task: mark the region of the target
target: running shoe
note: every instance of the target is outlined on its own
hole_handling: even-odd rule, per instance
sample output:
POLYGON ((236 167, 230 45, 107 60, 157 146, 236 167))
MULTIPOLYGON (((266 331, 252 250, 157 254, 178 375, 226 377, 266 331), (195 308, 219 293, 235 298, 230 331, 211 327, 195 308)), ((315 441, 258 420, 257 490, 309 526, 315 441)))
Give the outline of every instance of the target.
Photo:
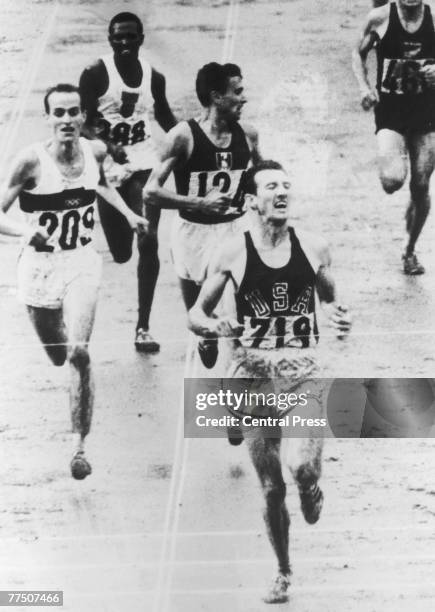
POLYGON ((72 460, 70 465, 72 477, 77 480, 82 480, 92 473, 92 469, 90 464, 87 460, 84 455, 84 451, 77 451, 72 460))
POLYGON ((214 367, 216 363, 218 356, 218 339, 203 339, 198 342, 198 351, 201 361, 206 369, 210 369, 214 367))
POLYGON ((136 350, 140 352, 152 353, 160 351, 160 346, 158 342, 154 340, 149 331, 142 328, 138 328, 136 332, 135 345, 136 350))
POLYGON ((316 482, 309 487, 305 488, 299 487, 299 492, 301 504, 301 509, 306 522, 310 524, 315 524, 319 519, 323 504, 324 498, 323 493, 316 482))
POLYGON ((405 275, 420 275, 425 273, 425 269, 423 265, 419 262, 417 257, 415 253, 408 255, 404 254, 402 257, 403 265, 403 271, 405 275))
POLYGON ((287 602, 289 597, 288 593, 288 589, 290 585, 290 574, 285 574, 279 573, 275 579, 272 582, 266 594, 263 598, 264 603, 282 603, 287 602))

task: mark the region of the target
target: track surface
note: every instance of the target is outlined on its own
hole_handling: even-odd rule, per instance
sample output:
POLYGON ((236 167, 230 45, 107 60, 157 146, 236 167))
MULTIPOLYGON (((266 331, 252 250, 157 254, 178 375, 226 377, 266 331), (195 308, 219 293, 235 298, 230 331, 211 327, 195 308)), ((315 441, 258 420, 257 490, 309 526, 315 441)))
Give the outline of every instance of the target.
MULTIPOLYGON (((97 383, 95 420, 88 447, 95 473, 83 483, 73 482, 68 471, 70 451, 65 369, 51 368, 14 294, 17 245, 11 240, 0 238, 0 384, 1 497, 0 514, 0 588, 61 589, 65 592, 64 610, 78 612, 147 611, 262 611, 261 592, 274 571, 274 561, 262 524, 260 491, 244 447, 230 448, 224 440, 181 440, 177 428, 187 340, 185 317, 170 260, 168 243, 171 214, 164 213, 161 230, 161 273, 154 311, 153 330, 163 345, 160 355, 149 357, 137 355, 132 345, 135 316, 135 261, 119 267, 111 261, 100 234, 97 245, 104 252, 105 272, 92 347, 97 383)), ((325 337, 320 352, 331 376, 433 376, 435 356, 434 345, 435 315, 434 216, 429 220, 419 246, 428 274, 411 280, 400 275, 406 190, 388 199, 377 184, 372 118, 359 111, 357 92, 350 74, 349 52, 368 4, 365 0, 351 2, 315 0, 241 2, 230 20, 228 2, 147 2, 147 46, 152 63, 167 76, 169 98, 180 118, 198 113, 192 87, 197 69, 212 58, 220 61, 224 47, 243 68, 249 100, 244 117, 260 129, 264 154, 286 161, 293 175, 294 195, 292 216, 299 225, 326 235, 333 249, 335 273, 341 293, 354 311, 355 332, 346 344, 325 337), (224 36, 237 17, 237 36, 224 36)), ((314 528, 303 524, 295 488, 289 482, 288 501, 292 517, 291 547, 294 572, 291 602, 273 609, 303 612, 405 612, 434 610, 435 445, 432 440, 331 440, 326 444, 323 485, 327 498, 322 519, 314 528)), ((52 31, 46 31, 54 2, 22 0, 3 0, 0 29, 0 50, 5 68, 0 100, 0 119, 6 134, 12 134, 10 153, 46 135, 40 102, 45 88, 57 81, 76 81, 83 67, 106 50, 105 29, 110 16, 123 9, 142 13, 142 3, 62 0, 52 31), (23 119, 14 125, 14 108, 24 96, 23 119), (46 47, 39 43, 46 32, 46 47), (39 52, 43 63, 34 63, 39 52)))

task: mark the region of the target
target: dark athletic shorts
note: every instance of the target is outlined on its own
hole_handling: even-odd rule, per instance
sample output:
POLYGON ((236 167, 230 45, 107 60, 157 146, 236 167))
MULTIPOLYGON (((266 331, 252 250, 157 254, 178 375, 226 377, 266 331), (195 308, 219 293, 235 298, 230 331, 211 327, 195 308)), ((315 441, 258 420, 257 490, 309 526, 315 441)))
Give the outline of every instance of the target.
POLYGON ((376 133, 382 129, 389 129, 404 135, 411 133, 427 133, 435 130, 435 95, 423 95, 414 96, 392 95, 381 95, 380 101, 374 109, 376 129, 376 133))

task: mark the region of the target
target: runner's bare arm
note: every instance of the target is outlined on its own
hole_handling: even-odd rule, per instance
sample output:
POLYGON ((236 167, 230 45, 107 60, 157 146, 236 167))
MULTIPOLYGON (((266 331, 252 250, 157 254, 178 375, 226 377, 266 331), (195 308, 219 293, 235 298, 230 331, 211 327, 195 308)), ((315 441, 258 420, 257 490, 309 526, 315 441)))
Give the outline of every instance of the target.
POLYGON ((98 99, 105 91, 101 90, 100 77, 100 73, 103 69, 99 62, 96 63, 86 68, 81 74, 79 82, 79 88, 83 111, 86 113, 85 123, 82 130, 83 135, 91 139, 98 138, 95 131, 96 123, 99 117, 98 108, 98 99))
POLYGON ((105 202, 109 204, 123 214, 132 228, 139 231, 148 229, 148 222, 145 218, 135 214, 127 205, 117 191, 107 180, 104 172, 103 165, 104 160, 107 154, 106 146, 100 141, 96 140, 90 142, 96 159, 99 165, 100 173, 99 183, 96 192, 103 198, 105 202))
POLYGON ((13 236, 20 236, 25 238, 27 242, 33 246, 38 246, 42 245, 46 242, 48 235, 42 227, 37 230, 28 226, 24 223, 8 217, 6 213, 19 195, 22 190, 33 188, 35 184, 35 178, 37 173, 38 159, 36 155, 30 151, 26 151, 17 157, 13 164, 9 177, 1 188, 0 195, 0 233, 13 236))
POLYGON ((317 272, 316 279, 316 287, 319 299, 329 319, 330 325, 334 328, 337 333, 337 337, 341 339, 345 337, 350 331, 352 323, 350 315, 347 307, 341 304, 336 301, 336 294, 335 283, 330 271, 331 259, 329 250, 326 244, 322 244, 319 251, 320 265, 317 272))
POLYGON ((227 242, 219 248, 211 262, 208 271, 208 275, 202 287, 196 303, 189 312, 189 328, 198 335, 209 337, 223 336, 230 337, 239 336, 243 331, 243 325, 240 325, 236 319, 227 316, 216 318, 211 315, 222 297, 226 285, 230 281, 236 285, 234 277, 234 270, 239 267, 239 260, 246 256, 243 237, 237 237, 227 242))
POLYGON ((121 145, 110 142, 107 138, 103 138, 101 133, 97 129, 98 120, 100 117, 98 110, 98 100, 106 91, 109 83, 108 78, 107 71, 102 60, 99 60, 85 69, 80 76, 79 87, 82 106, 86 116, 82 131, 83 136, 91 140, 98 139, 102 140, 106 145, 109 153, 117 163, 122 164, 127 163, 127 155, 124 149, 121 145))
POLYGON ((220 270, 207 278, 202 287, 196 303, 189 312, 189 328, 196 334, 207 338, 218 337, 232 337, 239 336, 243 331, 243 327, 236 319, 229 317, 224 317, 214 318, 210 316, 216 306, 221 298, 226 285, 232 276, 229 271, 220 270))
POLYGON ((189 125, 185 122, 180 122, 167 134, 159 162, 153 170, 143 192, 144 203, 161 208, 199 210, 210 214, 223 213, 228 208, 232 201, 232 196, 218 191, 213 191, 205 197, 179 195, 163 186, 172 171, 182 166, 190 157, 193 146, 193 138, 189 125))
POLYGON ((164 131, 167 132, 178 123, 177 122, 169 105, 166 95, 166 83, 164 75, 152 68, 151 83, 151 90, 154 101, 154 114, 156 120, 164 131))
POLYGON ((250 125, 244 125, 242 126, 247 138, 250 149, 252 158, 252 163, 255 167, 262 159, 259 147, 259 138, 258 131, 250 125))
POLYGON ((352 53, 352 65, 353 71, 360 89, 361 100, 361 104, 364 110, 368 110, 374 106, 378 101, 378 94, 375 88, 373 88, 369 80, 367 61, 368 56, 370 52, 375 46, 379 38, 378 34, 378 30, 383 23, 388 19, 389 11, 389 6, 381 6, 383 7, 373 9, 369 14, 366 20, 363 31, 352 53))

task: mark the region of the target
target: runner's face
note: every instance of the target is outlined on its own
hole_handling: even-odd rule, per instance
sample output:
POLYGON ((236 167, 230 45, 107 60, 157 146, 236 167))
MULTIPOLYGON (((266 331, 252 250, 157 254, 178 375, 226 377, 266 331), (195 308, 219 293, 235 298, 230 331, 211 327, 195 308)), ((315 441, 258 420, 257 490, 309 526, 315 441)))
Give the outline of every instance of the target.
POLYGON ((138 24, 133 21, 114 23, 110 36, 109 34, 109 41, 116 57, 124 59, 130 59, 138 56, 139 49, 143 42, 144 36, 138 32, 138 24))
POLYGON ((278 224, 282 224, 286 222, 288 218, 290 197, 290 182, 286 173, 281 170, 262 170, 255 175, 257 190, 255 203, 255 207, 258 213, 264 222, 272 221, 278 224))
POLYGON ((78 93, 74 92, 54 92, 48 97, 49 111, 47 116, 48 122, 52 129, 55 139, 60 142, 70 142, 78 139, 80 135, 81 130, 85 117, 80 107, 80 97, 78 93))
POLYGON ((224 117, 228 120, 238 121, 241 116, 242 109, 247 100, 244 94, 243 82, 241 77, 235 76, 229 78, 226 92, 218 97, 217 104, 220 111, 224 117))

